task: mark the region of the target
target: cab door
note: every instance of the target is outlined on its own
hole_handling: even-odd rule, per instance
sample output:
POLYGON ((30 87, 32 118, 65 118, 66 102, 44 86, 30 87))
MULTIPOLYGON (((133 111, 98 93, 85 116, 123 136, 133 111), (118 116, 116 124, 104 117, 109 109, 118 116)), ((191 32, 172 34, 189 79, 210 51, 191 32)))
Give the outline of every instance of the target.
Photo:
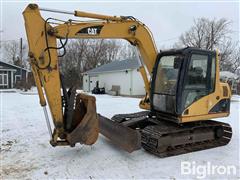
POLYGON ((208 51, 191 51, 193 52, 189 53, 188 64, 185 71, 185 75, 183 83, 181 99, 181 113, 185 115, 190 114, 189 109, 191 109, 191 113, 195 115, 201 115, 205 113, 208 113, 208 95, 214 92, 215 84, 216 67, 215 63, 215 58, 214 54, 208 51), (202 106, 197 109, 192 109, 187 107, 189 107, 197 101, 199 101, 201 105, 202 106))
POLYGON ((171 52, 169 53, 160 55, 159 58, 156 63, 155 66, 152 79, 151 90, 151 110, 160 113, 175 115, 176 115, 176 94, 178 83, 179 74, 181 74, 181 68, 184 58, 182 54, 180 53, 171 52))

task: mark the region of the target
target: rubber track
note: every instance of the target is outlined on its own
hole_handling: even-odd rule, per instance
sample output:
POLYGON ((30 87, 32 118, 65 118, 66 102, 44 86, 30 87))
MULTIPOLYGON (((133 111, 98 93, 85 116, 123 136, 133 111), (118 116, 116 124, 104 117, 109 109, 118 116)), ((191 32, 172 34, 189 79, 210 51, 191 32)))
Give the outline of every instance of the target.
POLYGON ((182 127, 182 130, 179 130, 179 128, 174 129, 173 127, 169 128, 172 130, 168 131, 161 131, 159 132, 157 127, 161 125, 149 126, 145 128, 141 131, 142 139, 144 142, 142 140, 142 147, 147 151, 151 153, 160 157, 168 157, 183 154, 202 150, 223 146, 229 143, 231 139, 232 135, 232 130, 229 124, 224 123, 216 121, 209 120, 207 121, 203 121, 200 126, 188 127, 182 127), (166 151, 163 152, 159 151, 159 147, 151 143, 150 140, 153 141, 155 138, 155 141, 161 140, 162 135, 168 136, 166 135, 175 135, 178 133, 183 132, 187 132, 195 130, 199 128, 210 128, 214 129, 214 127, 220 127, 218 126, 223 126, 224 133, 222 137, 217 139, 200 142, 188 144, 188 143, 176 146, 177 147, 166 147, 166 151))
POLYGON ((184 124, 184 126, 181 126, 175 123, 166 121, 153 119, 148 117, 149 111, 143 111, 138 113, 124 114, 119 114, 112 117, 112 120, 116 121, 120 123, 128 120, 134 118, 146 116, 148 120, 157 124, 155 125, 150 125, 146 127, 141 130, 142 142, 142 147, 147 151, 151 153, 160 157, 166 157, 183 154, 197 151, 202 150, 223 146, 229 143, 231 139, 232 135, 232 129, 229 124, 211 120, 203 121, 199 122, 195 122, 184 124), (200 128, 204 129, 209 128, 213 129, 220 126, 223 127, 224 132, 222 137, 217 139, 204 141, 203 142, 189 143, 183 144, 173 147, 169 145, 168 147, 158 147, 158 141, 160 141, 162 136, 175 136, 179 133, 188 132, 192 132, 200 128), (164 152, 163 149, 167 149, 164 152))

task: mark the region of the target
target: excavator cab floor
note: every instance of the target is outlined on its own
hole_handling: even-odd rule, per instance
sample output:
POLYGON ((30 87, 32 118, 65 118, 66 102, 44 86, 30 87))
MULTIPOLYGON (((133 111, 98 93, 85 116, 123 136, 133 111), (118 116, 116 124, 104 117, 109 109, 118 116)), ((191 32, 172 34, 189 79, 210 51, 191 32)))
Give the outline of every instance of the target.
POLYGON ((115 144, 127 151, 130 152, 143 148, 147 151, 162 158, 177 155, 188 153, 201 150, 223 146, 229 143, 231 139, 232 134, 232 130, 229 124, 211 120, 197 122, 193 122, 182 124, 181 125, 173 122, 160 119, 151 115, 149 111, 143 111, 138 113, 126 114, 119 114, 114 116, 110 119, 99 115, 100 133, 107 137, 109 139, 115 144))

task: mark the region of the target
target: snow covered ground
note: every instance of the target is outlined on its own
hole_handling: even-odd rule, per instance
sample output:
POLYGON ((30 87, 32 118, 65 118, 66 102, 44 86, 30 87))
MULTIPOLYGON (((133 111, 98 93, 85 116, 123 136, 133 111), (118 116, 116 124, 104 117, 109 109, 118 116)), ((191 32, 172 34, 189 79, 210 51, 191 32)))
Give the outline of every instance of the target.
MULTIPOLYGON (((74 148, 66 147, 57 147, 53 148, 48 142, 49 138, 42 109, 39 104, 38 96, 33 93, 27 94, 0 92, 1 104, 1 173, 1 178, 31 178, 35 179, 50 178, 70 178, 93 179, 98 178, 137 179, 141 178, 148 179, 152 178, 171 179, 195 179, 198 177, 204 177, 201 174, 181 175, 181 162, 187 161, 199 165, 205 166, 210 163, 217 166, 228 166, 232 165, 236 166, 237 174, 232 173, 227 176, 222 176, 216 173, 211 175, 207 175, 206 178, 224 179, 226 178, 235 179, 239 179, 239 118, 240 100, 239 96, 234 97, 235 99, 231 104, 231 115, 227 118, 218 119, 230 123, 233 128, 233 137, 230 143, 226 146, 178 156, 161 159, 142 150, 136 151, 130 154, 114 146, 104 137, 100 136, 96 144, 92 146, 86 146, 78 145, 74 148)), ((113 114, 120 113, 128 113, 140 111, 138 107, 139 99, 133 98, 115 97, 104 95, 97 96, 97 108, 98 112, 110 118, 113 114)))

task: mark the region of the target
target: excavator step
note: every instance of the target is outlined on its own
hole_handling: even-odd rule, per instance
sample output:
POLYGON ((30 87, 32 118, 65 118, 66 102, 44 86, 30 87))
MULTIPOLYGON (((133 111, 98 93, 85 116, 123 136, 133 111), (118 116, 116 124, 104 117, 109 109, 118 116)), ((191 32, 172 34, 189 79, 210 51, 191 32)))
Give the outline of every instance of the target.
POLYGON ((128 114, 118 114, 114 115, 111 119, 114 121, 118 122, 119 123, 126 121, 132 118, 143 117, 144 117, 148 116, 149 112, 150 111, 142 111, 140 112, 128 114))
POLYGON ((152 116, 149 111, 141 111, 143 112, 128 114, 119 114, 112 117, 111 120, 103 116, 99 115, 100 122, 100 133, 101 133, 108 138, 115 144, 128 151, 129 152, 140 149, 142 147, 147 151, 162 158, 197 151, 223 146, 229 143, 231 139, 232 135, 232 129, 229 124, 211 120, 197 122, 193 122, 182 124, 181 125, 170 121, 162 120, 156 117, 152 116))

